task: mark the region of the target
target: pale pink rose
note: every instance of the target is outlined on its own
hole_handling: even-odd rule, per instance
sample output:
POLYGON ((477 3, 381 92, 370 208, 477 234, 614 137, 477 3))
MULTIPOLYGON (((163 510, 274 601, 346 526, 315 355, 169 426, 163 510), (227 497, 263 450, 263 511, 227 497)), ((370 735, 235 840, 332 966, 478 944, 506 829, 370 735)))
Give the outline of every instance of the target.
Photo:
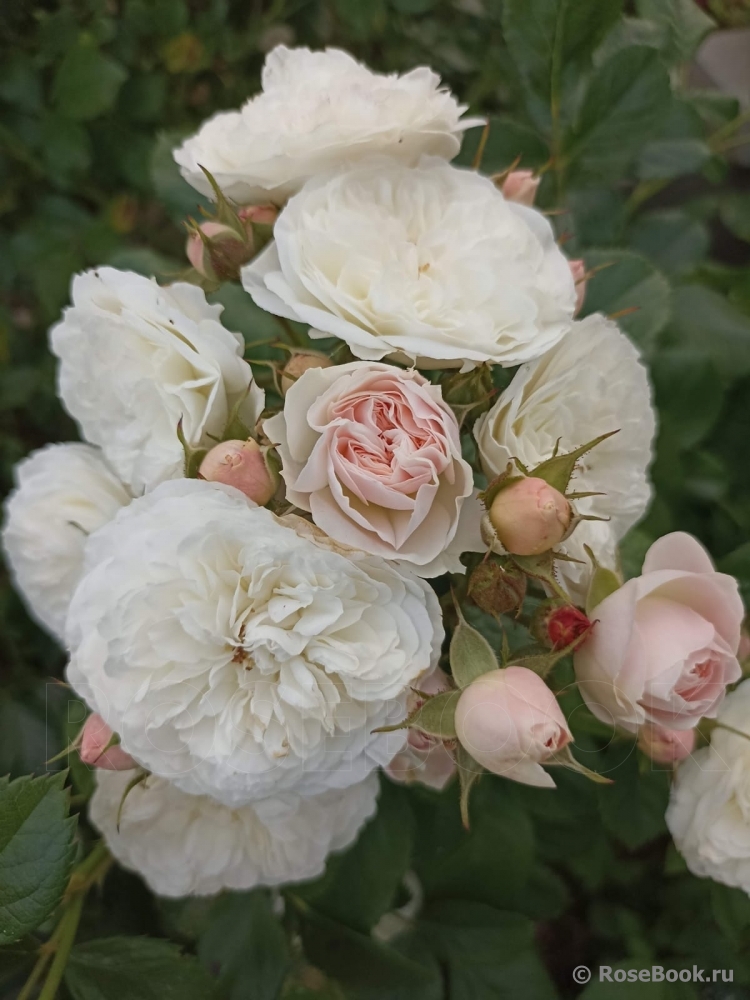
POLYGON ((200 476, 207 481, 218 482, 235 487, 260 506, 264 506, 274 495, 277 485, 277 478, 269 468, 262 448, 253 439, 243 440, 227 440, 213 447, 202 460, 199 470, 200 476))
POLYGON ((383 558, 401 560, 421 576, 433 576, 446 571, 464 571, 457 555, 466 550, 483 551, 479 530, 481 511, 473 489, 473 474, 470 465, 462 458, 458 424, 439 389, 414 370, 407 371, 383 363, 359 361, 345 365, 307 370, 287 391, 283 412, 265 421, 264 432, 278 447, 289 502, 311 513, 316 525, 337 541, 383 558))
POLYGON ((735 579, 715 571, 709 555, 693 537, 677 531, 658 540, 648 551, 641 576, 630 580, 596 606, 590 615, 595 622, 594 629, 575 654, 574 663, 579 689, 592 712, 600 719, 636 733, 644 723, 652 723, 668 729, 691 730, 702 717, 715 717, 728 685, 740 679, 741 671, 737 658, 743 609, 735 579))
POLYGON ((577 259, 569 262, 571 272, 576 288, 576 296, 575 315, 579 313, 585 300, 587 280, 586 275, 587 274, 585 262, 581 259, 577 259))
POLYGON ((696 734, 694 729, 684 730, 669 729, 657 725, 645 724, 638 732, 638 747, 655 762, 663 764, 675 764, 690 756, 695 748, 696 734))
MULTIPOLYGON (((454 759, 442 741, 431 737, 414 729, 409 729, 406 746, 392 759, 385 772, 395 781, 408 784, 417 782, 436 790, 441 790, 455 773, 456 767, 454 759)), ((450 686, 447 675, 437 667, 429 675, 418 682, 419 691, 425 694, 435 694, 448 690, 450 686)), ((413 690, 408 696, 407 709, 410 715, 424 700, 413 690)))
POLYGON ((131 770, 138 766, 135 760, 118 744, 110 745, 113 737, 113 731, 99 714, 92 714, 87 718, 82 730, 79 749, 80 758, 86 765, 106 770, 131 770))
POLYGON ((563 495, 540 478, 528 477, 518 480, 500 491, 492 502, 489 512, 489 518, 500 542, 508 552, 521 556, 537 555, 553 548, 563 540, 570 526, 572 515, 570 504, 563 495))
POLYGON ((502 193, 506 199, 530 207, 534 206, 537 190, 542 180, 529 170, 519 170, 509 173, 502 185, 502 193))
POLYGON ((472 757, 489 770, 521 783, 542 787, 555 787, 554 781, 540 764, 562 750, 573 738, 555 696, 538 674, 526 668, 512 666, 483 674, 462 692, 456 708, 455 725, 459 741, 472 757))

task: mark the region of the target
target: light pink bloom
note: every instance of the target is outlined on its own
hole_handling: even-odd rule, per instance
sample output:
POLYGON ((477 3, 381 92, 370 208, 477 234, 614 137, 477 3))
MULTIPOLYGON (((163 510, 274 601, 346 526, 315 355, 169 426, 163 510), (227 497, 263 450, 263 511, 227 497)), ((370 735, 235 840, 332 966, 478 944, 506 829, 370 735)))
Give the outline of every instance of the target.
POLYGON ((275 492, 277 483, 276 479, 269 469, 262 449, 252 438, 245 441, 237 440, 230 440, 222 442, 211 449, 204 458, 200 466, 199 473, 202 478, 212 482, 218 482, 235 487, 260 506, 264 506, 271 498, 275 492))
POLYGON ((642 751, 658 763, 665 764, 675 764, 691 755, 695 747, 696 739, 695 729, 683 730, 667 729, 657 725, 645 724, 638 732, 638 745, 642 751))
POLYGON ((458 739, 465 749, 488 770, 519 782, 540 787, 555 787, 554 781, 540 764, 563 749, 573 738, 555 696, 538 674, 526 668, 512 666, 484 674, 470 684, 462 693, 457 704, 455 722, 458 739))
POLYGON ((591 634, 575 654, 574 660, 579 689, 592 712, 600 719, 636 733, 644 723, 653 723, 668 729, 691 730, 702 717, 715 717, 728 686, 742 676, 737 657, 744 611, 735 579, 715 571, 709 555, 693 537, 677 531, 658 540, 648 551, 641 576, 630 580, 596 606, 591 615, 596 622, 591 634))
POLYGON ((360 361, 334 367, 308 369, 287 391, 283 412, 264 422, 265 433, 278 447, 289 501, 310 512, 316 525, 337 541, 383 558, 401 560, 421 576, 433 576, 446 571, 463 571, 457 555, 466 550, 484 550, 479 533, 480 506, 473 496, 473 472, 462 456, 458 424, 439 389, 414 370, 407 371, 382 363, 360 361))
POLYGON ((540 478, 526 477, 502 489, 491 504, 489 518, 500 542, 508 552, 521 556, 535 555, 548 551, 562 541, 569 528, 572 515, 570 504, 563 495, 540 478))
POLYGON ((135 760, 117 744, 109 746, 113 737, 113 731, 99 714, 92 714, 87 719, 83 727, 79 749, 80 758, 86 765, 106 770, 131 770, 138 766, 135 760))
MULTIPOLYGON (((416 782, 437 790, 442 790, 456 771, 455 762, 444 743, 414 729, 408 731, 407 744, 391 761, 385 771, 395 781, 409 784, 416 782)), ((418 689, 425 694, 436 694, 449 689, 449 683, 446 674, 437 667, 425 678, 418 682, 418 689)), ((407 710, 411 714, 423 700, 412 690, 407 701, 407 710)))
POLYGON ((502 186, 502 193, 506 199, 530 207, 534 205, 537 191, 542 179, 529 170, 518 170, 509 173, 502 186))

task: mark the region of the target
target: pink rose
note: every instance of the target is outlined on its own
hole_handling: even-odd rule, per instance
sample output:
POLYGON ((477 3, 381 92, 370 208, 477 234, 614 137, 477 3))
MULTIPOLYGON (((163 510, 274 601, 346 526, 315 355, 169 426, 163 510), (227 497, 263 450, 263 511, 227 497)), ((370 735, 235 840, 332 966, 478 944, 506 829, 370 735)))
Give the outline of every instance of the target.
POLYGON ((594 629, 575 654, 574 661, 579 688, 591 711, 602 720, 635 732, 646 722, 670 729, 691 730, 703 716, 715 717, 727 686, 742 676, 737 658, 743 609, 735 579, 715 571, 709 556, 695 539, 681 531, 663 537, 653 544, 646 555, 642 576, 632 579, 605 599, 593 611, 594 629))
POLYGON ((79 751, 80 758, 86 765, 106 770, 131 770, 138 766, 136 761, 118 744, 110 745, 113 738, 113 731, 99 714, 92 714, 87 718, 81 733, 79 751))
POLYGON ((663 764, 675 764, 690 756, 695 748, 696 736, 694 729, 685 730, 667 729, 660 726, 647 724, 642 726, 638 734, 638 747, 655 762, 663 764))
MULTIPOLYGON (((456 763, 443 742, 411 728, 408 733, 407 744, 391 761, 385 771, 395 781, 408 784, 416 782, 439 791, 444 787, 456 771, 456 763)), ((447 676, 441 669, 437 668, 418 682, 418 689, 425 694, 436 694, 450 688, 447 676)), ((408 697, 407 709, 410 714, 424 701, 413 690, 408 697)))
POLYGON ((463 571, 457 555, 466 550, 484 550, 479 533, 480 503, 473 496, 473 472, 462 456, 458 424, 439 389, 418 373, 381 363, 360 361, 328 368, 310 368, 287 391, 283 412, 265 421, 264 431, 278 447, 289 502, 311 513, 316 525, 337 541, 383 558, 402 560, 421 576, 433 576, 446 571, 463 571))
POLYGON ((459 741, 474 759, 491 771, 522 783, 542 787, 555 787, 554 781, 540 764, 563 749, 573 738, 555 696, 538 674, 526 668, 512 666, 486 673, 473 682, 462 692, 456 708, 455 723, 459 741))

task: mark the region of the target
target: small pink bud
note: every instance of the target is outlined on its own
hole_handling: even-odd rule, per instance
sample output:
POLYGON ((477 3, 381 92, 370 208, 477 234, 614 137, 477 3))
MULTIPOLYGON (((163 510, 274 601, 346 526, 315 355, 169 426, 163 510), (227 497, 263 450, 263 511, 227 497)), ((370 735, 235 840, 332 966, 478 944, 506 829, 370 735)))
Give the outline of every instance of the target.
POLYGON ((195 230, 189 234, 186 245, 186 253, 189 261, 198 273, 212 281, 236 277, 242 264, 249 260, 254 251, 252 233, 245 239, 231 226, 215 221, 207 221, 200 224, 199 229, 210 242, 206 243, 195 230))
POLYGON ((691 755, 695 747, 696 737, 694 729, 684 730, 669 729, 653 724, 644 724, 640 729, 638 735, 638 747, 654 761, 663 764, 675 764, 691 755))
POLYGON ((295 352, 281 371, 281 384, 282 392, 285 396, 296 380, 297 381, 308 369, 332 367, 332 361, 324 355, 317 352, 295 352))
POLYGON ((569 528, 572 516, 570 504, 563 495, 540 478, 528 477, 515 481, 500 491, 492 503, 489 513, 489 518, 500 542, 509 553, 525 556, 542 554, 557 545, 565 536, 569 528))
POLYGON ((584 613, 574 606, 563 605, 553 609, 549 614, 546 620, 546 624, 548 640, 554 650, 564 649, 591 629, 593 623, 584 613))
POLYGON ((222 483, 235 487, 260 506, 264 506, 274 495, 277 485, 276 477, 269 468, 263 450, 252 438, 246 441, 236 440, 224 441, 212 448, 203 459, 199 471, 200 476, 209 481, 222 483))
POLYGON ((527 668, 511 666, 483 674, 463 690, 456 705, 455 726, 459 741, 472 757, 489 770, 520 782, 543 787, 555 787, 552 779, 539 765, 563 749, 573 738, 555 696, 539 675, 527 668))
POLYGON ((585 262, 580 259, 569 261, 569 265, 576 289, 576 297, 575 314, 579 313, 583 305, 585 299, 587 282, 585 262))
POLYGON ((98 714, 92 714, 87 719, 82 730, 79 754, 82 761, 87 765, 106 770, 131 770, 138 766, 135 760, 117 744, 110 745, 113 738, 113 731, 98 714))
POLYGON ((270 205, 249 205, 240 208, 237 214, 242 221, 248 223, 254 223, 258 225, 264 225, 273 226, 279 214, 279 210, 276 206, 270 205))
POLYGON ((537 177, 529 170, 520 170, 509 173, 502 186, 502 193, 506 199, 530 207, 534 205, 536 195, 541 179, 537 177))

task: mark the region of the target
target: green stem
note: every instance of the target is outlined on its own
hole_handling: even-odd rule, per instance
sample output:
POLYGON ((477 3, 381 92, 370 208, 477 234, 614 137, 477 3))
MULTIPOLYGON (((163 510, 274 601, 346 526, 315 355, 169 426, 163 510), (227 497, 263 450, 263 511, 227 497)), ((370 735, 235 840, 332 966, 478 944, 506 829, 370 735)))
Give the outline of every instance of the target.
POLYGON ((72 897, 66 908, 59 925, 59 937, 53 961, 38 1000, 54 1000, 63 977, 70 951, 74 943, 81 915, 85 895, 82 891, 72 897))
POLYGON ((54 950, 52 946, 53 938, 44 947, 43 945, 36 962, 25 984, 18 996, 17 1000, 30 1000, 35 987, 45 970, 52 956, 54 950))

